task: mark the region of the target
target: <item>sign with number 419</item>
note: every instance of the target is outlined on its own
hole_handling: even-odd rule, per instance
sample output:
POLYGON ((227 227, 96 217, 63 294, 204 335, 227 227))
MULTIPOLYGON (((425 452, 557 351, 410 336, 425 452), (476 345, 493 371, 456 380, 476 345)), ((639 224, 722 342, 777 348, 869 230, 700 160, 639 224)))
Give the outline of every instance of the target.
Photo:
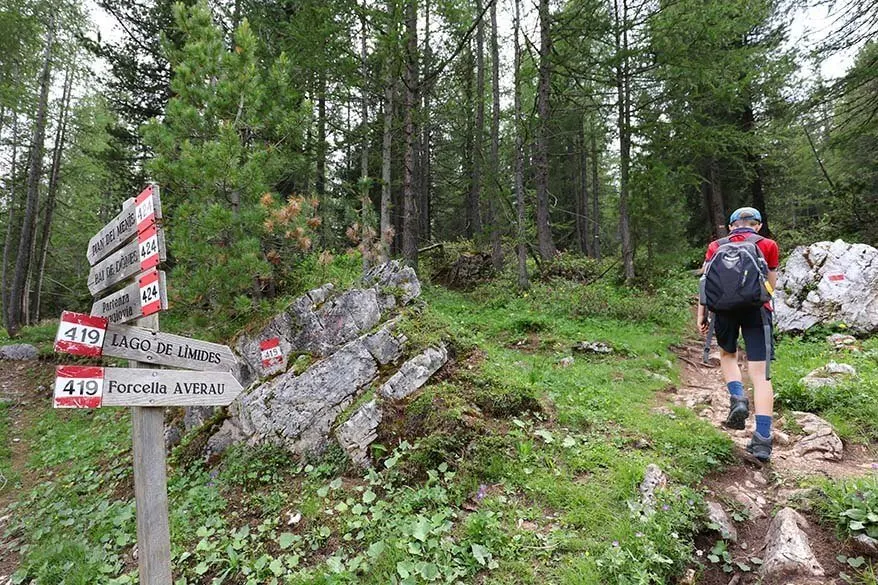
POLYGON ((104 368, 89 366, 57 366, 53 398, 54 408, 99 408, 102 402, 104 379, 104 368))

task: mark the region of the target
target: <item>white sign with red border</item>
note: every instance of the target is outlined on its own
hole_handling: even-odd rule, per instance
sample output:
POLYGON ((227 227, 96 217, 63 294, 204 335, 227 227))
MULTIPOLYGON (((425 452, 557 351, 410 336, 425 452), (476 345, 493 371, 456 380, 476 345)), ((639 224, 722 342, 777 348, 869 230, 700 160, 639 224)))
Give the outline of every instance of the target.
POLYGON ((284 357, 280 346, 280 342, 279 338, 275 337, 260 342, 260 356, 263 369, 266 370, 270 369, 283 363, 284 357))
POLYGON ((67 311, 63 311, 61 316, 54 346, 54 351, 89 357, 100 357, 108 323, 106 318, 67 311))
POLYGON ((137 235, 139 237, 91 268, 88 279, 88 288, 93 296, 132 276, 138 272, 152 268, 166 259, 166 254, 163 230, 154 225, 137 235))
POLYGON ((115 217, 94 236, 89 240, 86 257, 92 266, 126 243, 138 233, 162 218, 158 185, 149 185, 135 198, 128 199, 123 203, 121 212, 115 217))
POLYGON ((137 226, 137 231, 142 232, 148 227, 156 222, 157 216, 160 212, 159 190, 157 185, 150 185, 141 192, 135 199, 135 215, 137 226))
POLYGON ((150 311, 150 314, 168 308, 165 276, 165 272, 153 269, 144 274, 136 281, 122 289, 94 302, 91 309, 91 315, 106 317, 111 324, 126 323, 144 316, 144 310, 150 311), (158 302, 152 297, 158 287, 158 302), (153 275, 157 276, 157 280, 153 281, 153 275))
POLYGON ((53 396, 53 407, 58 408, 98 408, 102 405, 105 368, 92 366, 65 366, 56 366, 56 375, 53 396))

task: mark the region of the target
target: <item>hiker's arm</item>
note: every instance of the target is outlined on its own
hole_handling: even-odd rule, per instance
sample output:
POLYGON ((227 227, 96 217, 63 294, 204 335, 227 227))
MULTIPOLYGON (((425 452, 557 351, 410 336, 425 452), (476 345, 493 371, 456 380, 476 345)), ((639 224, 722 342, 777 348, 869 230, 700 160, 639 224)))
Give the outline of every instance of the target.
POLYGON ((776 290, 776 287, 778 275, 777 270, 769 270, 767 277, 768 281, 771 286, 772 290, 776 290))

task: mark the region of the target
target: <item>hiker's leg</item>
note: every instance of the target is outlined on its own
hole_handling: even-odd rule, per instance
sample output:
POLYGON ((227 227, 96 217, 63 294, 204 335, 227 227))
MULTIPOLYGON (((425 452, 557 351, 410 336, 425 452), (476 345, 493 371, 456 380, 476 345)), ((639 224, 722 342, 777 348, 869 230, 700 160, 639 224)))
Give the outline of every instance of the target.
POLYGON ((774 399, 772 382, 768 379, 768 363, 773 356, 773 341, 770 334, 771 314, 758 308, 750 312, 742 319, 742 336, 744 337, 748 360, 748 371, 754 387, 755 416, 756 428, 747 450, 761 461, 767 461, 771 458, 772 448, 772 435, 773 405, 774 399))
POLYGON ((755 411, 756 415, 773 416, 773 407, 774 399, 773 386, 771 381, 766 379, 765 373, 766 369, 766 361, 748 361, 748 371, 754 386, 754 397, 755 411))
POLYGON ((724 424, 728 427, 734 429, 743 429, 749 414, 749 402, 744 393, 744 387, 742 381, 742 374, 737 361, 737 346, 739 330, 739 325, 737 315, 732 313, 716 313, 715 318, 715 332, 717 343, 720 348, 720 358, 721 370, 729 392, 730 398, 729 414, 724 424))
POLYGON ((726 383, 737 382, 742 383, 742 373, 738 364, 737 355, 737 351, 733 352, 729 352, 722 348, 720 350, 720 361, 723 378, 726 383))

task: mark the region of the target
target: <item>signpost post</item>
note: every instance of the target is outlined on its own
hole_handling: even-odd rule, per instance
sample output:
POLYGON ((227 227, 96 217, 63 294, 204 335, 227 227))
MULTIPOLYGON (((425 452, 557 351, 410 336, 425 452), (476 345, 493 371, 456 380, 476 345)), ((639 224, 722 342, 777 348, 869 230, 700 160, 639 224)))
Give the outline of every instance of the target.
POLYGON ((167 308, 165 273, 156 268, 166 257, 164 235, 159 221, 162 216, 158 185, 153 184, 123 204, 122 211, 90 240, 86 255, 91 268, 87 285, 91 293, 97 295, 135 276, 130 284, 94 302, 90 315, 65 311, 62 315, 55 343, 55 351, 94 357, 109 356, 129 359, 129 368, 86 366, 58 366, 52 404, 57 408, 96 408, 104 406, 132 406, 132 428, 139 574, 141 585, 171 585, 170 539, 164 435, 164 406, 228 405, 244 390, 236 378, 237 362, 229 347, 160 332, 158 312, 167 308), (196 371, 157 369, 162 364, 196 371), (136 326, 121 325, 135 319, 136 326))

